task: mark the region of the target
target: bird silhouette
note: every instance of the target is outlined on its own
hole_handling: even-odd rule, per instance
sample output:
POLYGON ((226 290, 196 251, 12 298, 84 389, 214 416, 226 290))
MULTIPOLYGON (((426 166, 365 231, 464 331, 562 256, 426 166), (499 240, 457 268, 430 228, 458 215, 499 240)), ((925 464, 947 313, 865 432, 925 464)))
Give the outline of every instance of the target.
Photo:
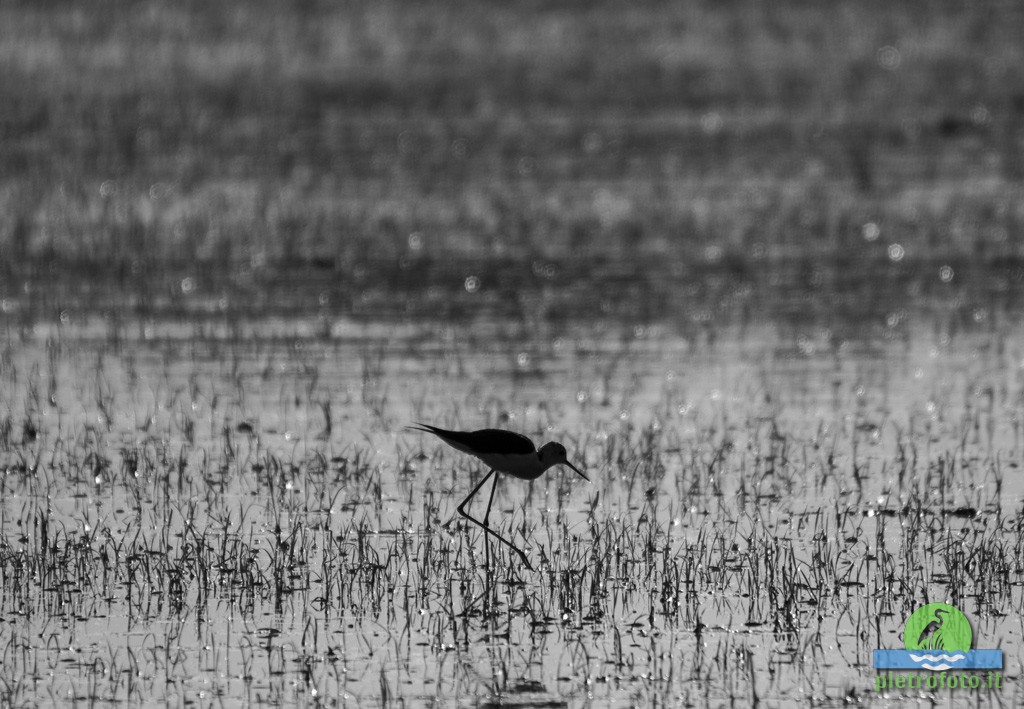
POLYGON ((418 423, 408 429, 433 434, 455 449, 470 454, 486 464, 491 470, 457 507, 459 514, 481 527, 485 533, 494 537, 515 551, 528 569, 533 569, 524 551, 490 527, 488 522, 497 480, 496 472, 506 473, 523 480, 534 480, 555 465, 565 465, 589 482, 589 479, 583 472, 567 460, 567 451, 561 443, 548 442, 538 450, 533 442, 525 436, 511 431, 496 429, 485 429, 469 432, 452 431, 418 423), (466 511, 466 506, 482 487, 493 476, 488 504, 483 521, 477 520, 466 511))

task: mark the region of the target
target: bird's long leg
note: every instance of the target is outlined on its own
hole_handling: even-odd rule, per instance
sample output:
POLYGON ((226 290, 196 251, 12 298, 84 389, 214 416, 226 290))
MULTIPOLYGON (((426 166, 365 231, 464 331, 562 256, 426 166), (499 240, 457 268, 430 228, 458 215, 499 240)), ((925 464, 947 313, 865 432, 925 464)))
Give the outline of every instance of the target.
MULTIPOLYGON (((469 502, 492 475, 496 472, 492 469, 460 504, 457 509, 460 514, 482 528, 485 532, 508 546, 518 554, 528 570, 532 571, 532 567, 524 552, 510 541, 492 529, 485 523, 483 523, 470 515, 464 508, 469 502)), ((493 500, 494 487, 492 483, 491 500, 493 500)), ((488 505, 487 515, 489 515, 490 507, 490 501, 488 505)))
MULTIPOLYGON (((499 475, 494 474, 487 507, 483 521, 483 526, 489 529, 489 516, 491 509, 495 492, 498 476, 499 475)), ((485 548, 486 554, 485 558, 488 571, 488 580, 490 577, 490 547, 489 540, 485 540, 486 544, 485 548)))
POLYGON ((488 524, 490 510, 492 505, 496 487, 498 477, 499 476, 495 475, 492 484, 487 508, 484 517, 483 524, 485 527, 489 527, 489 522, 488 524))

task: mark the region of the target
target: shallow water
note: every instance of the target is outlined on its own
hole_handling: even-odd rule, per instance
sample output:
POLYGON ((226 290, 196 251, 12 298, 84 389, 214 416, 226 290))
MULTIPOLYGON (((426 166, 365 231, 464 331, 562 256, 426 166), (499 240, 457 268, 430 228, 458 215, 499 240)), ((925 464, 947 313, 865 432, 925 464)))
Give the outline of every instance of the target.
POLYGON ((74 312, 47 319, 11 309, 2 363, 0 462, 5 472, 0 513, 5 695, 14 703, 65 700, 206 705, 242 698, 251 703, 600 705, 875 700, 872 649, 900 646, 903 618, 926 600, 950 600, 970 615, 979 647, 1004 648, 1003 699, 1013 703, 1020 648, 1024 541, 1020 525, 1024 345, 1007 298, 982 311, 963 302, 940 317, 926 298, 852 319, 782 318, 789 291, 755 308, 775 315, 755 318, 737 299, 696 298, 691 307, 714 317, 580 318, 501 316, 491 307, 462 317, 421 317, 398 298, 381 318, 349 317, 327 305, 311 314, 300 305, 323 291, 315 280, 292 282, 293 302, 261 316, 212 305, 204 320, 199 294, 142 317, 74 312), (540 440, 560 439, 593 482, 556 469, 533 483, 501 481, 491 521, 525 548, 539 570, 530 572, 461 521, 454 508, 484 471, 466 457, 402 426, 417 420, 453 427, 507 426, 540 440))

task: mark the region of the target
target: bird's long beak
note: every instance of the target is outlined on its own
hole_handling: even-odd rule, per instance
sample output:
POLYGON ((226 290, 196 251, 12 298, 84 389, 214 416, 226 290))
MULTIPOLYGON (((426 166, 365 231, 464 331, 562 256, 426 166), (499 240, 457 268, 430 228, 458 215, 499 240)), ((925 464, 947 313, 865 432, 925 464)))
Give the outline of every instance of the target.
POLYGON ((575 472, 589 482, 589 479, 583 472, 567 461, 566 460, 565 465, 572 469, 575 472))

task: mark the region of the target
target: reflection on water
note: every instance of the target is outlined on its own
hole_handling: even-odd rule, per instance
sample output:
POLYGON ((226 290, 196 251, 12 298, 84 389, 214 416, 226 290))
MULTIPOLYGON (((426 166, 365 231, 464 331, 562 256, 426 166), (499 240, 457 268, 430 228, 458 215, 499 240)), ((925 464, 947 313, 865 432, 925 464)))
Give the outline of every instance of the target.
MULTIPOLYGON (((1012 296, 977 304, 985 284, 963 285, 957 305, 939 318, 926 297, 900 308, 871 295, 869 312, 845 318, 818 299, 801 306, 795 291, 766 303, 767 286, 711 273, 690 291, 645 285, 646 295, 616 297, 616 304, 661 303, 641 317, 562 306, 565 291, 540 291, 525 312, 502 313, 499 296, 482 310, 429 317, 430 285, 422 303, 399 292, 382 318, 343 316, 316 278, 291 283, 292 298, 264 316, 202 300, 199 285, 141 316, 123 308, 9 316, 0 373, 0 463, 4 472, 0 522, 5 694, 15 703, 51 698, 133 702, 318 701, 359 704, 397 701, 542 706, 595 702, 679 704, 855 698, 872 692, 871 649, 898 646, 903 617, 921 601, 948 598, 968 611, 985 647, 1019 648, 1022 595, 1020 524, 1024 343, 1013 322, 1012 296), (488 571, 483 538, 455 515, 455 506, 485 469, 438 443, 402 429, 417 419, 449 427, 504 427, 564 442, 594 483, 554 470, 533 483, 502 479, 491 520, 527 550, 541 570, 528 573, 496 545, 488 571)), ((1011 650, 1005 676, 1019 672, 1011 650)))

